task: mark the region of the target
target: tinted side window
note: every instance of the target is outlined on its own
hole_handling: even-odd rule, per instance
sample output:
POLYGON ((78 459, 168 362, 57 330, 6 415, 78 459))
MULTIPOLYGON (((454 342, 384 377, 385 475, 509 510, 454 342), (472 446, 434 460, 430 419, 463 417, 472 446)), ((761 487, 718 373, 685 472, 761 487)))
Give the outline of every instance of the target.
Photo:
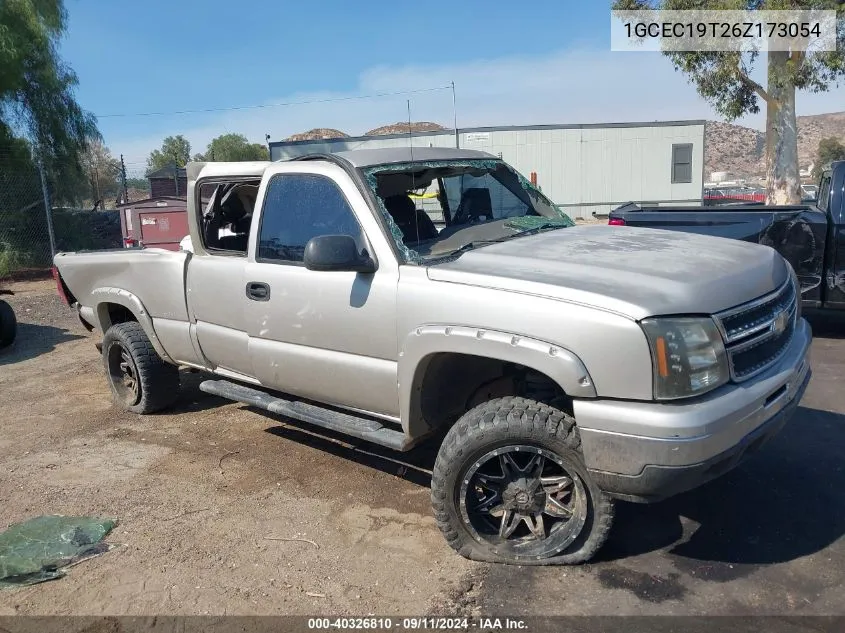
POLYGON ((308 174, 284 174, 274 176, 269 183, 262 213, 257 259, 302 262, 306 245, 311 238, 323 235, 349 235, 355 238, 361 247, 361 230, 345 197, 335 183, 323 176, 308 174))

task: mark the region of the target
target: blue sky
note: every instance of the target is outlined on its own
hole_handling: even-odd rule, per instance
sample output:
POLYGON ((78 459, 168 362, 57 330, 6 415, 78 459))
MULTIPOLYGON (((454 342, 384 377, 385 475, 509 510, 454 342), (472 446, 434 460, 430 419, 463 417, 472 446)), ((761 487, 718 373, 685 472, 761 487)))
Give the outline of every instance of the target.
MULTIPOLYGON (((430 88, 456 83, 458 126, 514 124, 637 121, 717 117, 660 54, 609 52, 609 3, 596 0, 534 0, 528 2, 429 0, 425 2, 240 0, 114 2, 103 0, 65 0, 70 19, 61 54, 79 76, 78 98, 84 107, 99 116, 99 125, 112 152, 125 155, 129 171, 141 172, 147 154, 167 135, 184 133, 200 152, 212 137, 225 132, 239 132, 260 143, 268 132, 274 140, 315 127, 335 127, 352 134, 407 118, 406 99, 411 98, 412 118, 452 125, 452 99, 450 90, 437 90, 413 95, 185 115, 149 116, 105 116, 335 99, 377 93, 430 88)), ((804 96, 798 101, 799 115, 845 110, 845 86, 823 95, 804 96)), ((759 128, 764 120, 759 115, 739 122, 759 128)))

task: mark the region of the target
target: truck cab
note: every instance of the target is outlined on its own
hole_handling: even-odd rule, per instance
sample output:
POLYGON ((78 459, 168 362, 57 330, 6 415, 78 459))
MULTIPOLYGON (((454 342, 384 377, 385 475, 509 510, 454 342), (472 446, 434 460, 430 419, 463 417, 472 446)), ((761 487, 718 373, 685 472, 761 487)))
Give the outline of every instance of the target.
POLYGON ((193 319, 192 334, 203 353, 190 360, 223 375, 248 383, 266 385, 334 404, 343 404, 375 415, 399 418, 396 388, 396 333, 394 328, 373 328, 374 323, 395 323, 399 266, 388 242, 359 188, 341 166, 322 160, 261 164, 223 164, 189 165, 189 220, 194 251, 187 270, 187 302, 193 319), (316 271, 305 265, 306 246, 313 237, 344 234, 354 240, 358 253, 367 253, 369 274, 359 270, 316 271), (337 382, 330 398, 326 398, 322 378, 326 365, 331 365, 337 382), (207 195, 210 202, 201 210, 196 202, 207 195), (219 235, 228 227, 234 234, 219 235), (215 287, 214 294, 202 290, 215 287), (221 302, 221 297, 238 298, 221 302), (256 200, 264 201, 257 210, 256 200))

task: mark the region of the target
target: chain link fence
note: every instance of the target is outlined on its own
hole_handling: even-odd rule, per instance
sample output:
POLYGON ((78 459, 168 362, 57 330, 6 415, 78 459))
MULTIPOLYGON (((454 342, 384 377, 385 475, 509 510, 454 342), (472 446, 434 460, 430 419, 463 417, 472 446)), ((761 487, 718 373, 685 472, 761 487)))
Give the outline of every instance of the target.
POLYGON ((0 278, 6 277, 15 272, 49 267, 52 257, 46 211, 40 174, 30 161, 19 161, 8 157, 3 163, 0 173, 0 278))
POLYGON ((0 279, 33 271, 47 270, 51 265, 54 252, 109 249, 121 247, 122 239, 119 212, 115 210, 104 211, 53 206, 49 212, 54 236, 52 243, 41 178, 38 168, 29 161, 9 160, 7 156, 0 166, 0 279))

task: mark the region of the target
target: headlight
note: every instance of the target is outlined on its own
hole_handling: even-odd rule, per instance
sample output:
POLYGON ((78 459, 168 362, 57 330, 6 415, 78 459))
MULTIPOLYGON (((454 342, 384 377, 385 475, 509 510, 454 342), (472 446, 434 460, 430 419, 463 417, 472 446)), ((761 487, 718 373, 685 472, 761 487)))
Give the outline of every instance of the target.
POLYGON ((722 337, 712 318, 685 317, 681 318, 652 318, 640 322, 649 342, 653 363, 654 398, 661 400, 676 399, 702 394, 729 381, 729 368, 722 337))

